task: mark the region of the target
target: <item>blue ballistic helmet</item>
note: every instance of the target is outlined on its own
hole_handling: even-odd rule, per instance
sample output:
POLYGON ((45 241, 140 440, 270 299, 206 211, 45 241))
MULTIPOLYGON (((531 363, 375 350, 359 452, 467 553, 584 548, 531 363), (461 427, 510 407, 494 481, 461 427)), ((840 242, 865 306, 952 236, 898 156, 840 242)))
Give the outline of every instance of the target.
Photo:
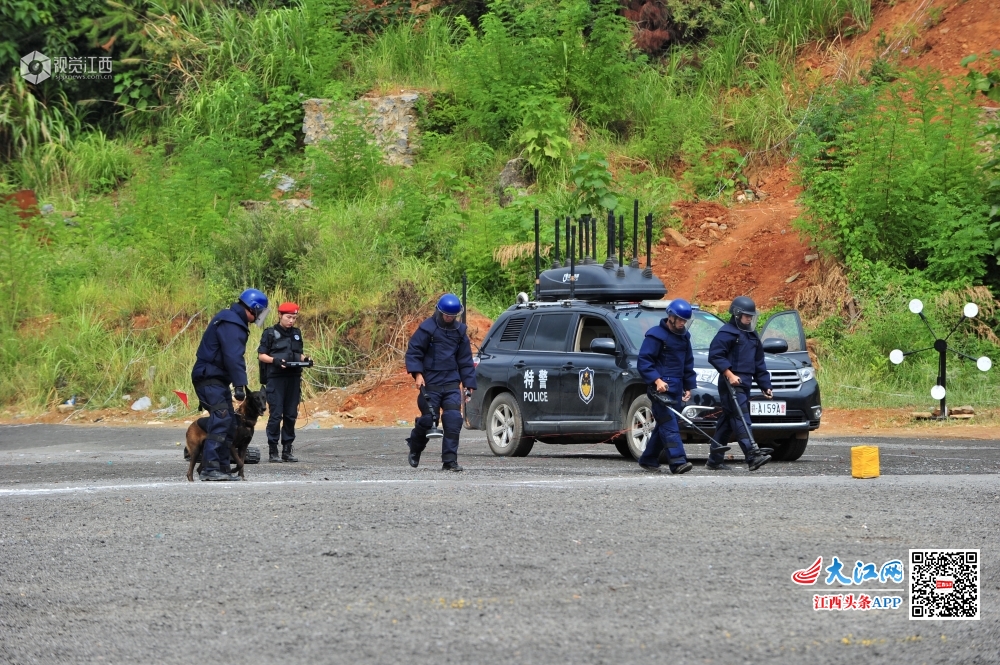
POLYGON ((265 294, 257 289, 250 288, 241 293, 239 297, 239 302, 241 303, 254 314, 255 319, 254 323, 259 327, 262 326, 263 322, 267 315, 269 302, 265 294))
POLYGON ((678 318, 688 321, 692 318, 692 307, 688 301, 679 298, 671 301, 666 310, 668 315, 672 314, 678 318))
POLYGON ((463 310, 463 308, 460 300, 455 294, 447 293, 440 298, 437 304, 437 309, 444 314, 452 316, 457 316, 461 314, 463 310))

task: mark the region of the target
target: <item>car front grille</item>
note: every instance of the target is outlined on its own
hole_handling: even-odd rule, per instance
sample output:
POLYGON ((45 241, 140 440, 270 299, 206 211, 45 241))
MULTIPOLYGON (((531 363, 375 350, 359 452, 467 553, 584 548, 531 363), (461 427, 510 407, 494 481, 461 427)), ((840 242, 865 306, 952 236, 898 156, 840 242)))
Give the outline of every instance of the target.
MULTIPOLYGON (((798 372, 795 370, 769 370, 772 386, 776 390, 796 390, 800 388, 801 382, 798 372)), ((754 381, 753 388, 759 388, 754 381)))

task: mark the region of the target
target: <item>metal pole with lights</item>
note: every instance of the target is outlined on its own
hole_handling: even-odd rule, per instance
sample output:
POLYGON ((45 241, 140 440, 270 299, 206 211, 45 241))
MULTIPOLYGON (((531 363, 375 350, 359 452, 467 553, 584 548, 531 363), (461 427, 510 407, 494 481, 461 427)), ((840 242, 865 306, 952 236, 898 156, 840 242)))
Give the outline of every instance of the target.
POLYGON ((962 353, 948 346, 947 341, 951 336, 966 319, 973 319, 979 314, 979 307, 974 303, 967 303, 964 307, 962 316, 945 338, 938 338, 923 312, 923 303, 918 299, 912 299, 909 303, 909 310, 920 317, 935 340, 932 346, 907 352, 897 349, 890 352, 889 358, 892 363, 897 365, 901 364, 906 356, 913 355, 929 350, 936 350, 939 356, 937 384, 932 387, 930 391, 932 398, 940 401, 940 413, 939 418, 944 419, 949 418, 946 403, 946 380, 947 352, 950 351, 963 358, 974 361, 980 371, 987 372, 992 368, 992 362, 989 357, 983 356, 977 359, 962 353))

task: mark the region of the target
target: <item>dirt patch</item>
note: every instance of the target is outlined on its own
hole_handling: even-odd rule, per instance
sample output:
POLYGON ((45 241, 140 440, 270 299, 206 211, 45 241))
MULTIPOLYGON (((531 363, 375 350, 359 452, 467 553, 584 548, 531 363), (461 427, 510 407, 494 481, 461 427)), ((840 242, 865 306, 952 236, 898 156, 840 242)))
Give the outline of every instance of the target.
MULTIPOLYGON (((349 425, 410 426, 417 415, 416 398, 417 394, 412 377, 406 372, 401 362, 379 375, 372 377, 366 382, 348 390, 332 391, 320 395, 302 405, 304 414, 330 414, 320 417, 305 415, 299 416, 303 422, 312 419, 323 427, 328 420, 331 426, 335 424, 349 425)), ((470 310, 467 315, 468 334, 475 348, 482 343, 492 324, 492 320, 480 314, 470 310)), ((406 341, 415 331, 424 318, 415 318, 405 324, 406 341)))
POLYGON ((988 440, 998 439, 996 427, 1000 414, 994 411, 984 411, 967 421, 917 421, 912 416, 913 409, 844 409, 824 408, 821 428, 815 433, 821 436, 886 436, 912 438, 965 439, 988 440))
POLYGON ((966 70, 960 64, 962 59, 971 54, 986 55, 993 49, 1000 48, 1000 4, 993 0, 935 0, 931 2, 901 2, 894 6, 882 5, 875 17, 872 28, 866 35, 855 39, 852 48, 869 60, 888 51, 899 53, 902 67, 931 67, 949 75, 964 76, 966 70), (879 41, 879 33, 884 33, 889 44, 884 46, 879 41))
MULTIPOLYGON (((405 430, 411 427, 417 415, 416 396, 412 380, 403 370, 384 379, 377 388, 361 394, 352 395, 345 390, 330 391, 300 405, 299 429, 317 427, 321 429, 394 426, 405 430)), ((823 416, 823 424, 813 437, 895 437, 917 439, 955 439, 996 440, 1000 411, 981 411, 971 420, 942 422, 914 420, 911 409, 847 409, 825 408, 823 416)), ((149 412, 137 413, 125 408, 94 410, 66 414, 54 412, 19 418, 8 416, 0 418, 0 424, 22 425, 32 423, 67 424, 86 426, 146 426, 172 428, 184 427, 198 417, 197 412, 168 417, 158 416, 149 412)), ((256 445, 263 445, 260 438, 256 445)))
POLYGON ((703 304, 722 303, 740 295, 750 295, 764 310, 782 304, 790 306, 800 291, 811 285, 812 268, 805 259, 811 253, 807 243, 792 227, 791 222, 800 215, 800 209, 795 200, 801 189, 791 183, 791 175, 786 166, 760 174, 758 190, 766 197, 762 201, 737 205, 729 209, 715 202, 678 202, 673 208, 682 221, 684 238, 691 243, 684 247, 668 234, 654 249, 654 271, 665 283, 670 297, 680 297, 703 304))
MULTIPOLYGON (((880 3, 876 9, 871 29, 865 33, 844 41, 804 48, 798 59, 799 69, 818 71, 826 81, 834 79, 853 82, 877 58, 884 58, 897 63, 902 68, 933 68, 949 76, 964 77, 967 69, 961 66, 961 60, 972 53, 980 56, 980 61, 971 67, 983 70, 988 68, 984 58, 992 49, 1000 48, 1000 4, 993 0, 911 0, 907 2, 880 3)), ((977 102, 984 105, 996 105, 980 95, 977 102)))

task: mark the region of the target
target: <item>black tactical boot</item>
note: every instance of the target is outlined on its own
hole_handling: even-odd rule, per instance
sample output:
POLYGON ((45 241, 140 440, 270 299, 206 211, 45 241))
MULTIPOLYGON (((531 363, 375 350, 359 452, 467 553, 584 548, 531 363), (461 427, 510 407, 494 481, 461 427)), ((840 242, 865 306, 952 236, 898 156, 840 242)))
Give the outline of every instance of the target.
POLYGON ((671 474, 679 475, 687 472, 691 470, 693 466, 690 462, 686 462, 671 469, 671 474))
POLYGON ((705 466, 707 470, 711 470, 732 471, 732 466, 728 465, 723 462, 716 463, 711 461, 708 461, 705 466))
POLYGON ((280 463, 281 461, 278 450, 277 445, 271 446, 269 444, 269 463, 280 463))
POLYGON ((649 465, 640 463, 640 467, 644 470, 651 473, 661 473, 662 469, 658 466, 649 465))
POLYGON ((283 462, 298 462, 299 460, 292 455, 292 446, 287 447, 283 449, 281 457, 283 462))
POLYGON ((448 462, 444 462, 442 466, 442 470, 447 471, 460 472, 464 470, 456 461, 452 461, 448 462))
POLYGON ((199 476, 202 481, 226 481, 230 480, 229 474, 223 473, 220 469, 219 462, 205 462, 199 476))
POLYGON ((418 467, 420 458, 420 452, 410 450, 408 457, 408 462, 411 467, 416 468, 418 467))
POLYGON ((771 460, 770 455, 759 453, 747 459, 749 471, 754 471, 766 464, 771 460))

